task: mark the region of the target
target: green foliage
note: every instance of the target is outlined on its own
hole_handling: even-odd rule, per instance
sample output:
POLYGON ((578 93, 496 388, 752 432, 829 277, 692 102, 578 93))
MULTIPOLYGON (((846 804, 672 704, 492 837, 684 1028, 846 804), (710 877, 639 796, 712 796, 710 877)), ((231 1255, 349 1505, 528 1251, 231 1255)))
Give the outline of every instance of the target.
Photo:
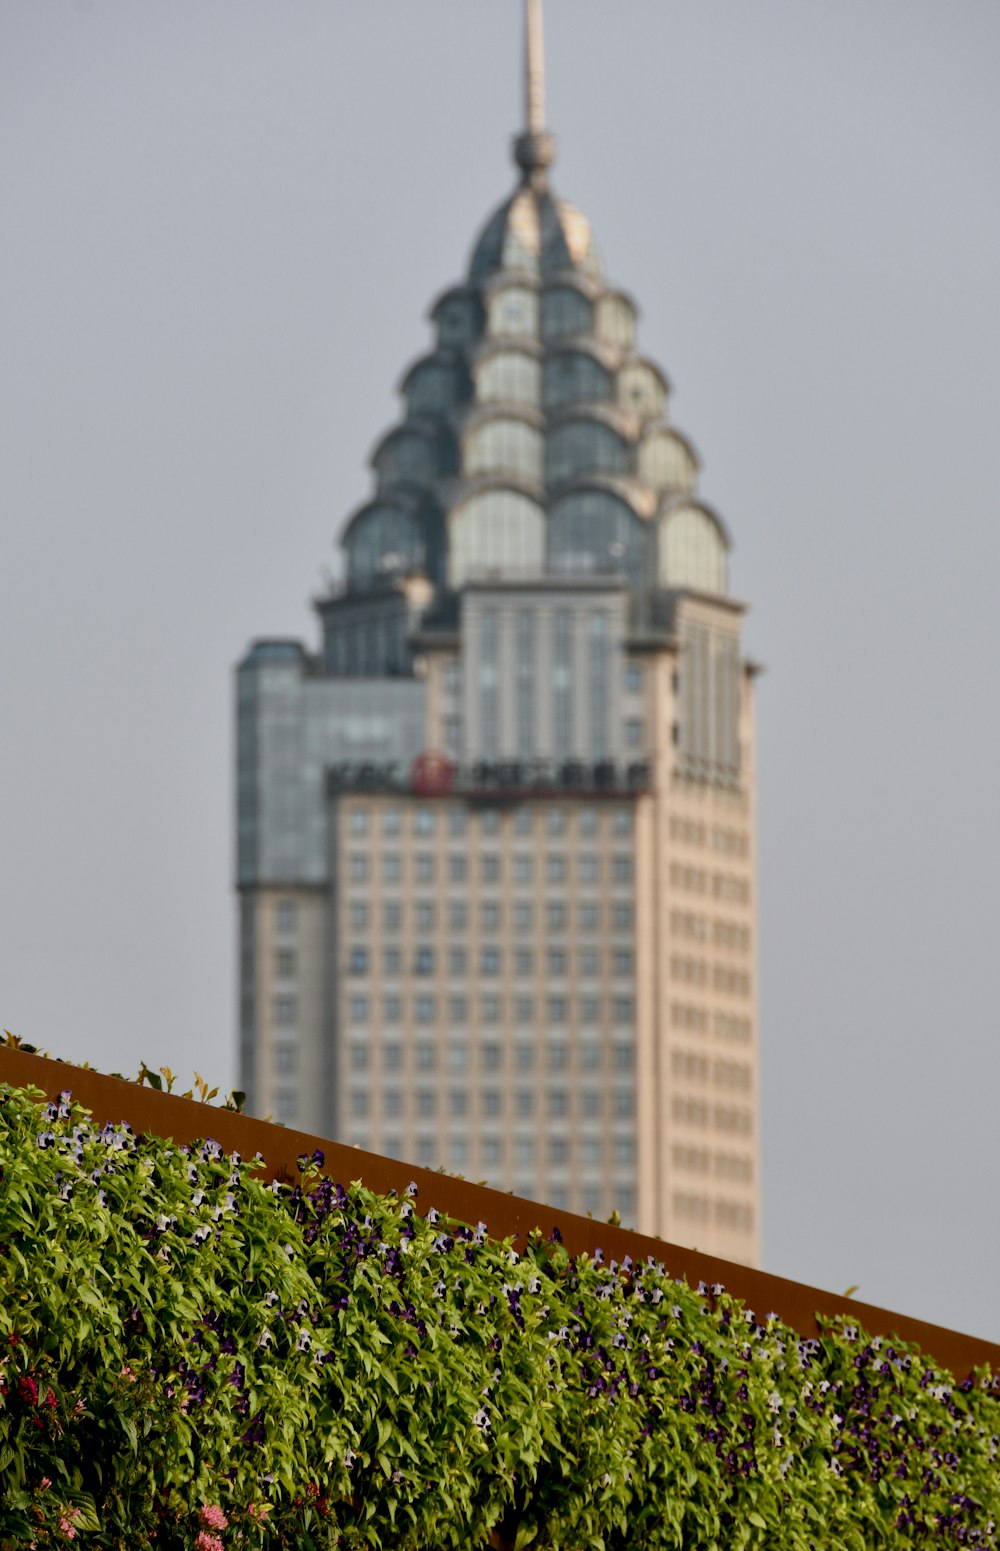
POLYGON ((305 1159, 302 1187, 269 1186, 254 1167, 209 1142, 191 1149, 94 1124, 67 1096, 44 1109, 36 1094, 0 1089, 0 1551, 69 1544, 117 1551, 270 1551, 275 1548, 426 1551, 484 1547, 493 1532, 511 1547, 571 1551, 750 1548, 837 1551, 916 1546, 995 1547, 1000 1509, 998 1402, 986 1375, 959 1385, 913 1349, 867 1338, 842 1321, 806 1342, 772 1316, 759 1320, 726 1294, 671 1281, 662 1268, 570 1258, 559 1244, 533 1243, 522 1257, 476 1228, 443 1221, 428 1203, 381 1197, 322 1178, 322 1158, 305 1159))

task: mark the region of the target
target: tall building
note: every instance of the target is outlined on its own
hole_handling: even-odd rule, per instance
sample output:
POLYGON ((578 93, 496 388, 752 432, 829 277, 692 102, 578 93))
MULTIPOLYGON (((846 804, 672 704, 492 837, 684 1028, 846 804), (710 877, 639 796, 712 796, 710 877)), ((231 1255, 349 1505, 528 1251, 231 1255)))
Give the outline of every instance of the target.
POLYGON ((362 1147, 463 1173, 563 1208, 621 1217, 643 1230, 753 1264, 758 1256, 753 670, 741 651, 743 605, 728 596, 729 535, 720 517, 697 496, 698 455, 668 419, 669 380, 638 348, 636 303, 606 278, 586 219, 551 190, 554 143, 545 127, 540 0, 527 0, 526 127, 513 143, 519 181, 476 240, 467 275, 432 304, 433 346, 404 376, 402 416, 373 449, 374 490, 344 526, 345 583, 318 600, 320 650, 287 640, 258 640, 238 667, 238 852, 241 1068, 250 1108, 362 1147))

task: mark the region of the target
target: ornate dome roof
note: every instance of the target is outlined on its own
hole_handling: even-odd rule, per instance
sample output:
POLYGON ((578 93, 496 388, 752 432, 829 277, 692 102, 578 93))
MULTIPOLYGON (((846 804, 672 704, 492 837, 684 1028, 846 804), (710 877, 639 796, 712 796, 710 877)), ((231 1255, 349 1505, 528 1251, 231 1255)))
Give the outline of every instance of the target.
POLYGON ((520 183, 485 225, 474 247, 466 280, 443 293, 431 309, 436 346, 407 370, 400 386, 405 418, 379 440, 372 457, 377 492, 354 513, 344 532, 349 591, 366 591, 402 573, 423 572, 439 588, 456 589, 479 574, 508 577, 609 571, 623 575, 634 588, 687 586, 724 593, 729 539, 721 522, 695 495, 699 461, 690 442, 667 422, 668 379, 636 346, 637 307, 627 294, 607 284, 587 219, 549 188, 555 143, 545 127, 540 0, 527 0, 527 129, 513 142, 520 183))

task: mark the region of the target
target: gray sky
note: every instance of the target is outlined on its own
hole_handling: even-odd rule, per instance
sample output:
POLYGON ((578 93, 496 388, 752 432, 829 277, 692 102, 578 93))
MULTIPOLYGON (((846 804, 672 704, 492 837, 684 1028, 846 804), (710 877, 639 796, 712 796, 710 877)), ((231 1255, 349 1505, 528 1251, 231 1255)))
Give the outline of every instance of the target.
MULTIPOLYGON (((997 196, 1000 6, 979 0, 548 0, 549 119, 561 142, 556 186, 592 218, 610 273, 642 302, 641 344, 674 380, 673 416, 704 454, 703 489, 735 533, 734 590, 751 601, 749 649, 769 667, 760 689, 761 993, 764 1063, 765 1252, 769 1269, 1000 1340, 997 1195, 998 657, 996 646, 1000 208, 997 196)), ((231 886, 231 667, 255 634, 316 635, 308 606, 344 515, 368 490, 366 455, 395 412, 395 383, 429 338, 424 315, 432 296, 462 274, 474 234, 514 180, 507 147, 520 118, 518 0, 3 0, 0 15, 0 495, 2 499, 0 1020, 55 1054, 130 1071, 143 1059, 233 1080, 234 914, 231 886)))

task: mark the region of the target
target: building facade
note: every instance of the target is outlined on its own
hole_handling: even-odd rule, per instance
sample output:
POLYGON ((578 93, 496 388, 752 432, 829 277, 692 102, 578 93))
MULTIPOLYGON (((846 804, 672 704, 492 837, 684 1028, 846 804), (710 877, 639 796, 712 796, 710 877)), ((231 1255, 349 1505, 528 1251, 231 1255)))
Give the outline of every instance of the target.
POLYGON ((520 181, 476 241, 467 276, 433 304, 434 345, 403 377, 403 417, 374 447, 374 491, 344 527, 345 583, 317 601, 322 643, 315 653, 294 641, 258 640, 238 667, 238 851, 241 1082, 253 1111, 427 1166, 443 1166, 561 1208, 621 1217, 640 1229, 753 1264, 759 1255, 758 1076, 755 988, 754 670, 741 648, 743 606, 728 595, 729 533, 697 493, 698 454, 668 417, 669 381, 638 348, 636 303, 606 279, 586 219, 551 191, 554 144, 544 125, 540 0, 528 0, 527 126, 514 143, 520 181))

